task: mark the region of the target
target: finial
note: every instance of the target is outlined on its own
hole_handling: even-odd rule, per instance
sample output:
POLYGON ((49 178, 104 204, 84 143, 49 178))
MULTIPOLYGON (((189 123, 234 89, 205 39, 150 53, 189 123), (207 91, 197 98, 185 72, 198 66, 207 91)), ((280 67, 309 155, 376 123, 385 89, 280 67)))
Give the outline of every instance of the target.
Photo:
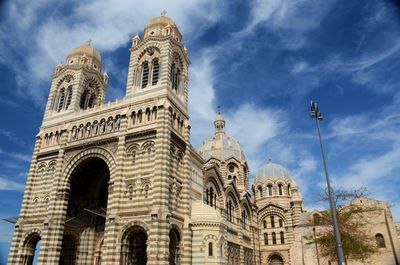
POLYGON ((218 110, 218 114, 221 114, 221 110, 220 112, 221 106, 219 105, 217 106, 218 110))
POLYGON ((168 12, 164 10, 161 12, 161 16, 165 16, 167 13, 168 12))
POLYGON ((272 163, 272 159, 270 158, 268 158, 268 163, 272 163))
POLYGON ((90 37, 87 41, 87 45, 91 46, 92 39, 90 37))

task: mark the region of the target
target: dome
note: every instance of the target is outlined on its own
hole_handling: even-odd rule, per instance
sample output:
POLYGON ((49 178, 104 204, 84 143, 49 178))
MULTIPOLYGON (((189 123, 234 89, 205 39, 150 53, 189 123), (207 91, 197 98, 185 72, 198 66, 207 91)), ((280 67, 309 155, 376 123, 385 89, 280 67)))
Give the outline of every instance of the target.
POLYGON ((83 45, 75 48, 69 53, 68 58, 74 57, 78 55, 79 56, 85 55, 98 61, 99 62, 101 62, 101 58, 100 53, 89 43, 83 45))
POLYGON ((204 142, 200 148, 199 153, 203 158, 203 159, 208 160, 212 157, 221 160, 219 161, 224 161, 229 158, 233 157, 239 161, 244 161, 245 157, 244 153, 238 141, 231 136, 225 133, 225 120, 219 112, 214 123, 215 127, 215 134, 204 142))
POLYGON ((164 12, 159 16, 150 20, 146 26, 143 32, 143 38, 158 36, 172 36, 175 40, 180 41, 182 40, 182 36, 177 26, 174 21, 170 18, 166 16, 165 17, 166 12, 164 12))
POLYGON ((266 164, 259 169, 256 174, 256 181, 262 181, 263 179, 272 178, 283 178, 292 179, 290 174, 288 170, 284 167, 281 165, 272 162, 271 158, 267 164, 266 164))
POLYGON ((217 210, 214 208, 206 204, 205 205, 201 200, 193 202, 191 209, 191 218, 193 222, 199 221, 200 222, 221 222, 221 217, 217 210))
POLYGON ((146 28, 151 27, 157 25, 165 26, 169 25, 177 27, 174 21, 170 18, 164 15, 160 15, 162 16, 159 16, 150 20, 147 25, 146 28))

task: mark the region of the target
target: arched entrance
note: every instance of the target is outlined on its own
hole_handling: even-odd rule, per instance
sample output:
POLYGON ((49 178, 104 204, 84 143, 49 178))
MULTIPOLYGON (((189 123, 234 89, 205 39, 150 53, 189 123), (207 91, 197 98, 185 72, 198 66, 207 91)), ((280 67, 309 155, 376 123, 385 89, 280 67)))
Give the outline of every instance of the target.
POLYGON ((36 232, 34 232, 27 237, 24 243, 22 259, 22 264, 25 265, 31 265, 35 262, 37 262, 39 251, 35 248, 39 247, 41 238, 40 234, 36 232))
MULTIPOLYGON (((72 171, 70 178, 70 186, 67 213, 59 265, 75 265, 78 253, 95 253, 95 245, 89 242, 95 242, 97 237, 104 232, 108 195, 108 183, 110 179, 110 171, 105 161, 96 157, 92 157, 84 160, 72 171), (75 239, 71 234, 80 235, 75 239)), ((94 257, 83 256, 78 259, 85 263, 93 263, 94 257)))
POLYGON ((138 226, 134 226, 126 232, 124 237, 122 246, 120 264, 123 265, 147 265, 147 233, 142 227, 138 226))
POLYGON ((180 265, 180 242, 181 240, 179 232, 176 228, 171 228, 169 234, 169 241, 170 239, 169 246, 169 264, 172 265, 180 265))
POLYGON ((270 256, 268 260, 268 265, 284 265, 284 262, 282 257, 278 254, 274 254, 270 256))

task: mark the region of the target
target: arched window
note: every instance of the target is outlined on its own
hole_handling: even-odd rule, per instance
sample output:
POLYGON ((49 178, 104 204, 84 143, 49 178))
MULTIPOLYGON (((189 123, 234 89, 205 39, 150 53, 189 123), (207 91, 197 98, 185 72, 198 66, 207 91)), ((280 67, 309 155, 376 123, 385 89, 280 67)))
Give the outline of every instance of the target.
POLYGON ((290 197, 291 193, 291 188, 289 183, 287 190, 287 193, 290 197))
POLYGON ((179 68, 177 68, 175 63, 174 62, 171 66, 171 72, 170 77, 172 88, 177 94, 179 86, 180 80, 180 72, 179 68))
POLYGON ((258 188, 258 192, 260 199, 263 195, 262 190, 262 188, 260 185, 258 188))
POLYGON ((264 245, 268 245, 268 234, 266 233, 264 233, 264 245))
POLYGON ((210 196, 209 203, 210 201, 210 206, 213 206, 213 202, 214 194, 213 187, 210 187, 210 191, 209 196, 210 196))
POLYGON ((266 187, 268 187, 268 195, 271 196, 272 196, 273 192, 272 191, 272 185, 270 184, 266 187))
POLYGON ((65 91, 63 87, 60 91, 58 105, 57 110, 59 113, 62 109, 64 104, 65 98, 65 91))
POLYGON ((280 184, 278 186, 279 195, 283 195, 283 186, 284 185, 280 184))
POLYGON ((384 238, 382 234, 379 233, 375 235, 375 240, 378 248, 384 248, 386 247, 384 238))
POLYGON ((86 101, 88 96, 88 92, 87 89, 85 89, 81 96, 80 101, 80 107, 81 109, 85 109, 86 107, 86 101))
POLYGON ((142 88, 145 88, 147 86, 149 78, 149 69, 148 62, 144 62, 142 66, 143 71, 142 74, 142 88))
POLYGON ((280 233, 280 240, 281 244, 285 244, 284 233, 282 230, 280 233))
POLYGON ((231 222, 233 221, 233 214, 234 208, 233 204, 231 200, 230 199, 227 203, 227 210, 226 208, 227 214, 227 220, 231 222))
POLYGON ((275 245, 276 243, 276 233, 274 232, 272 232, 272 244, 275 245))
POLYGON ((281 219, 279 219, 279 227, 283 227, 283 220, 281 219))
POLYGON ((246 229, 247 214, 245 210, 243 210, 242 215, 242 228, 245 229, 246 229))
POLYGON ((271 227, 274 228, 275 227, 275 223, 274 216, 270 216, 271 223, 271 227))
POLYGON ((160 65, 159 67, 158 59, 154 59, 153 61, 153 65, 152 82, 152 86, 157 85, 159 76, 159 71, 160 65))
POLYGON ((67 110, 71 102, 72 98, 72 89, 73 88, 69 87, 67 93, 66 107, 66 111, 67 110))
POLYGON ((208 256, 211 256, 209 257, 213 256, 213 243, 211 242, 209 242, 208 247, 208 256))
POLYGON ((263 228, 267 228, 267 221, 265 220, 263 220, 263 228))

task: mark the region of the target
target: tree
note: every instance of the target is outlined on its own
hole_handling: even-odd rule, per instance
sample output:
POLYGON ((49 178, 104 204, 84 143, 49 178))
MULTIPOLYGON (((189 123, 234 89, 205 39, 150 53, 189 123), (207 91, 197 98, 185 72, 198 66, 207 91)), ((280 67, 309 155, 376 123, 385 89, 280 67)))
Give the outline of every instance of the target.
MULTIPOLYGON (((367 233, 369 223, 366 215, 374 214, 377 208, 353 203, 354 199, 365 197, 365 187, 354 191, 350 191, 342 189, 335 191, 334 196, 337 208, 336 210, 342 242, 346 260, 364 261, 368 260, 371 255, 377 252, 377 248, 373 238, 370 237, 367 233)), ((322 228, 318 230, 315 238, 311 236, 307 236, 308 244, 317 244, 318 250, 322 256, 333 260, 337 260, 336 251, 336 244, 333 229, 332 217, 330 211, 322 211, 319 216, 314 216, 313 224, 322 228)), ((323 201, 328 201, 328 196, 326 193, 319 199, 323 201)))

